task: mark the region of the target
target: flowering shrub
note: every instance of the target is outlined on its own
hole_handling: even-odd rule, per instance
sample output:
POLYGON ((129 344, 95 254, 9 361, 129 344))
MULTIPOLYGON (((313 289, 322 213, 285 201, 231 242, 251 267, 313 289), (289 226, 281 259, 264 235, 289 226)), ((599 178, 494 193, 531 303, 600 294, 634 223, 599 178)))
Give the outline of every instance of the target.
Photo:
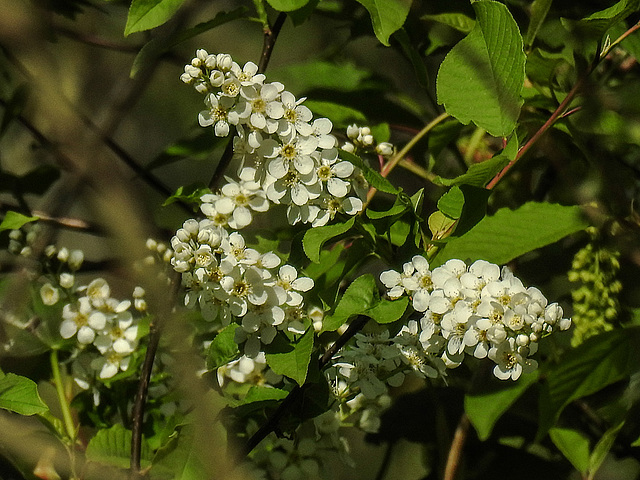
MULTIPOLYGON (((138 53, 131 66, 131 90, 101 122, 99 115, 85 116, 46 75, 32 69, 33 52, 12 54, 13 34, 0 33, 1 63, 11 87, 0 87, 1 131, 18 152, 21 138, 11 128, 25 128, 53 161, 21 174, 0 170, 0 187, 7 198, 0 230, 3 243, 0 316, 0 423, 9 434, 0 446, 6 465, 24 478, 293 479, 402 477, 413 478, 493 478, 530 472, 536 478, 592 478, 622 455, 634 462, 627 479, 640 470, 632 448, 637 446, 635 355, 640 344, 632 278, 636 278, 638 217, 632 209, 637 180, 637 117, 633 109, 606 99, 630 96, 637 77, 636 2, 624 0, 594 13, 582 4, 570 12, 542 0, 527 6, 482 0, 464 6, 423 4, 401 0, 388 3, 296 0, 260 0, 186 28, 201 7, 171 0, 132 0, 124 35, 152 30, 150 42, 133 48, 51 23, 51 31, 94 46, 138 53), (190 117, 194 128, 145 164, 118 143, 117 125, 150 79, 158 62, 180 58, 181 67, 171 64, 177 89, 142 108, 159 130, 173 99, 202 98, 201 105, 182 99, 171 116, 179 131, 190 117), (319 59, 300 64, 283 54, 276 69, 267 67, 288 18, 305 41, 288 49, 300 49, 320 32, 332 32, 319 59), (264 48, 254 64, 233 34, 191 44, 194 36, 237 27, 243 17, 261 23, 264 48), (365 47, 367 62, 343 63, 359 36, 372 36, 387 49, 365 47), (24 98, 44 94, 54 99, 48 125, 29 109, 24 98), (387 444, 386 455, 358 453, 376 444, 387 444), (111 164, 114 158, 136 173, 134 180, 111 164), (190 62, 181 48, 184 42, 196 52, 190 62), (620 175, 611 166, 614 156, 626 170, 620 175), (206 43, 234 54, 201 49, 206 43), (336 33, 346 24, 352 37, 336 33)), ((84 2, 65 1, 47 8, 74 18, 84 2)), ((101 13, 118 6, 104 3, 101 13)))

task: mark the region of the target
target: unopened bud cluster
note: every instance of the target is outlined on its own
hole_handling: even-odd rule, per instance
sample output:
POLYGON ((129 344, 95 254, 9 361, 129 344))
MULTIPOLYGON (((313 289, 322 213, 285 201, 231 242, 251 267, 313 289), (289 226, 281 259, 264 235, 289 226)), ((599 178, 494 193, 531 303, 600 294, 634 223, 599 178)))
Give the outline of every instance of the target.
POLYGON ((342 149, 351 153, 359 153, 363 152, 368 153, 374 153, 386 157, 391 156, 394 152, 393 145, 388 142, 383 142, 377 143, 372 133, 370 128, 365 126, 361 127, 354 124, 348 127, 346 132, 348 139, 341 147, 342 149))
POLYGON ((619 253, 594 242, 590 242, 583 248, 579 250, 573 258, 572 267, 568 274, 569 281, 580 282, 580 286, 572 290, 574 330, 572 340, 572 345, 577 346, 589 337, 614 328, 614 323, 619 311, 618 295, 622 289, 622 283, 616 278, 620 268, 619 253))
POLYGON ((180 79, 205 95, 205 109, 197 116, 202 127, 212 126, 216 135, 222 137, 236 131, 233 141, 234 158, 240 162, 239 182, 230 179, 220 192, 203 197, 202 212, 217 225, 237 229, 245 227, 252 221, 252 211, 267 211, 269 202, 286 205, 289 224, 310 223, 314 226, 324 225, 340 213, 355 215, 363 209, 362 193, 356 184, 363 183, 363 175, 352 163, 338 159, 337 139, 331 134, 333 126, 328 118, 314 118, 311 111, 303 104, 305 98, 297 99, 279 82, 267 83, 255 64, 249 61, 242 68, 227 54, 210 54, 201 48, 186 67, 180 79))

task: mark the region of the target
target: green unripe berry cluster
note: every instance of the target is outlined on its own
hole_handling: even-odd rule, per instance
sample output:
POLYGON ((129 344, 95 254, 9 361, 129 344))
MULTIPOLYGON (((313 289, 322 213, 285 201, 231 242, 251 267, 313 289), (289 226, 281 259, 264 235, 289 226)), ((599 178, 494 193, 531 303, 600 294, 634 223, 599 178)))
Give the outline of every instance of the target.
POLYGON ((595 230, 589 232, 593 240, 576 253, 572 262, 572 267, 568 274, 569 281, 582 284, 572 291, 573 309, 573 322, 575 326, 573 332, 572 345, 577 346, 590 337, 602 332, 613 330, 619 310, 618 296, 622 288, 621 282, 616 278, 620 268, 619 253, 597 242, 596 238, 597 234, 595 230))

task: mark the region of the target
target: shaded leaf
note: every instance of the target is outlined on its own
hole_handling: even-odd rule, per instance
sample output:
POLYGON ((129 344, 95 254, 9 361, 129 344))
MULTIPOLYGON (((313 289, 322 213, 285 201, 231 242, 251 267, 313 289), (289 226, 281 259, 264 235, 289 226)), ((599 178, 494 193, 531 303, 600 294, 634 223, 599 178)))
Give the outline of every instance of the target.
POLYGON ((640 326, 603 333, 589 339, 575 349, 566 353, 558 364, 548 369, 540 400, 540 416, 538 437, 540 437, 553 426, 563 409, 572 401, 594 393, 613 383, 624 379, 634 372, 638 371, 640 364, 640 326))
POLYGON ((437 203, 437 208, 449 217, 456 219, 460 218, 465 202, 465 198, 462 191, 459 187, 455 186, 450 189, 450 190, 440 197, 437 203))
POLYGON ((0 408, 14 412, 23 415, 43 414, 49 411, 48 407, 39 396, 36 383, 28 378, 11 373, 4 374, 0 370, 0 408))
POLYGON ((623 421, 607 430, 595 446, 589 458, 589 472, 592 476, 598 471, 606 457, 612 448, 618 434, 626 422, 623 421))
POLYGON ((516 382, 505 385, 502 381, 497 390, 490 390, 470 393, 465 396, 464 403, 465 409, 470 421, 476 430, 479 438, 483 441, 489 438, 494 426, 501 416, 514 404, 517 399, 521 397, 530 386, 538 380, 538 373, 531 373, 533 374, 524 375, 516 382))
MULTIPOLYGON (((119 424, 115 424, 112 428, 99 430, 94 437, 90 440, 86 450, 86 456, 89 461, 112 465, 122 468, 129 468, 131 455, 131 445, 132 433, 119 424)), ((146 467, 150 465, 153 457, 151 451, 143 437, 141 455, 141 466, 146 467)))
POLYGON ((475 25, 475 20, 462 13, 453 12, 449 13, 445 13, 428 15, 423 15, 420 19, 434 21, 446 25, 464 33, 469 33, 475 25))
POLYGON ((379 41, 385 46, 389 46, 389 37, 404 25, 411 6, 411 0, 356 0, 367 9, 371 17, 374 32, 379 41))
POLYGON ((271 7, 278 11, 284 12, 288 12, 299 9, 305 6, 310 0, 267 0, 267 1, 271 7))
POLYGON ((549 431, 549 435, 551 439, 556 446, 578 471, 584 474, 588 471, 589 465, 589 440, 585 435, 578 431, 566 428, 554 428, 549 431))
POLYGON ((275 373, 289 377, 301 385, 305 382, 313 348, 314 333, 313 328, 309 328, 301 337, 291 344, 292 348, 290 351, 279 353, 266 353, 266 360, 268 365, 275 373))
POLYGON ((238 357, 240 352, 237 344, 234 340, 235 332, 239 326, 233 322, 218 333, 211 343, 207 352, 207 368, 214 369, 226 364, 238 357))
POLYGON ((533 44, 538 32, 545 20, 553 0, 534 0, 531 5, 530 12, 530 19, 524 42, 526 49, 530 48, 533 44))
POLYGON ((367 119, 363 113, 356 109, 332 102, 326 101, 306 100, 304 104, 306 106, 318 117, 325 117, 330 119, 334 125, 334 127, 342 128, 354 123, 366 123, 367 119))
POLYGON ((365 178, 370 185, 371 186, 382 192, 394 194, 398 194, 399 190, 386 178, 366 164, 361 158, 351 153, 341 149, 338 150, 340 158, 354 164, 357 167, 361 169, 365 178))

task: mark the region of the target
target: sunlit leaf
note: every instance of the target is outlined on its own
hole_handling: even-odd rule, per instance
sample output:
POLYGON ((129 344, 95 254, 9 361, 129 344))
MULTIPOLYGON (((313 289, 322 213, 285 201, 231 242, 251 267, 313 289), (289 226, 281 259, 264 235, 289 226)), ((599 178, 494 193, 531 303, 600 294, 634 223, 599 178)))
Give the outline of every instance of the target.
POLYGON ((514 130, 522 103, 521 94, 524 82, 525 66, 525 57, 522 38, 516 23, 504 4, 492 1, 479 1, 471 3, 477 15, 475 28, 450 51, 443 61, 437 76, 437 89, 438 103, 443 104, 447 112, 465 124, 472 122, 495 136, 507 136, 514 130))
POLYGON ((132 33, 151 29, 163 24, 173 16, 184 2, 184 0, 133 0, 130 7, 125 28, 124 35, 127 36, 132 33))
POLYGON ((389 46, 389 36, 402 27, 407 17, 412 1, 410 0, 356 0, 360 3, 367 9, 370 15, 375 35, 383 45, 389 46))
MULTIPOLYGON (((112 465, 123 468, 127 468, 130 466, 132 433, 120 424, 115 424, 111 428, 99 430, 94 437, 90 440, 86 450, 86 456, 89 461, 112 465)), ((143 438, 141 454, 141 466, 146 467, 150 465, 153 456, 149 448, 143 438)))
POLYGON ((19 229, 26 224, 32 222, 39 220, 39 217, 35 216, 26 216, 20 213, 13 211, 8 211, 5 215, 4 219, 0 225, 0 231, 8 230, 12 230, 19 229))
POLYGON ((31 379, 11 373, 4 374, 0 370, 0 408, 14 412, 23 415, 43 414, 49 410, 47 406, 39 396, 36 383, 31 379))
POLYGON ((271 7, 278 11, 284 12, 288 12, 299 9, 305 6, 310 0, 267 0, 267 1, 271 7))
POLYGON ((349 231, 353 227, 355 220, 355 216, 345 223, 341 223, 319 227, 307 230, 303 238, 303 249, 308 258, 313 262, 318 263, 320 258, 320 251, 324 243, 349 231))
POLYGON ((290 351, 281 353, 266 353, 267 364, 275 373, 289 377, 301 386, 305 382, 313 349, 314 330, 310 327, 301 337, 291 344, 292 348, 290 351))

